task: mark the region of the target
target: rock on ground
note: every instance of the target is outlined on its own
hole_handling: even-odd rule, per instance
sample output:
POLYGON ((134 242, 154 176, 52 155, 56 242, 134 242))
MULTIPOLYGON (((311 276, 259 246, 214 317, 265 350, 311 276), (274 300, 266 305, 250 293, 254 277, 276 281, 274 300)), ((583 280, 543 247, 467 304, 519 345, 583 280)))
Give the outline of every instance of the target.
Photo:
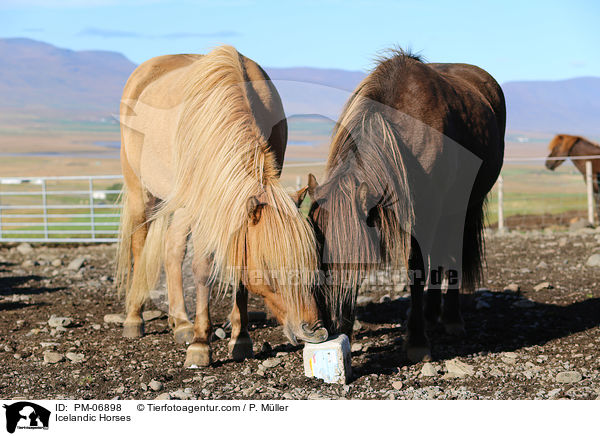
POLYGON ((445 362, 445 366, 447 371, 447 376, 458 378, 462 378, 467 376, 471 376, 474 374, 474 370, 472 366, 463 362, 457 358, 455 358, 445 362))
POLYGON ((556 381, 559 383, 574 383, 578 382, 582 380, 582 374, 577 371, 563 371, 565 372, 561 372, 556 375, 556 381))
POLYGON ((16 248, 16 249, 20 254, 25 255, 29 254, 34 251, 33 250, 32 246, 28 243, 20 243, 16 248))
POLYGON ((75 363, 79 363, 83 361, 85 358, 84 354, 80 353, 79 353, 70 352, 66 353, 66 358, 71 361, 75 363))
POLYGON ((422 376, 426 377, 430 377, 437 376, 438 373, 430 362, 426 362, 423 366, 420 372, 422 376))
POLYGON ((163 312, 159 310, 150 310, 142 312, 142 316, 143 320, 146 322, 161 318, 163 316, 163 312))
POLYGON ((50 318, 48 321, 48 325, 53 328, 62 327, 68 327, 72 325, 73 324, 73 320, 71 318, 67 317, 60 317, 53 315, 52 314, 50 318))
POLYGON ((262 366, 266 368, 272 368, 277 366, 281 364, 282 360, 279 358, 271 358, 267 359, 262 362, 262 366))
POLYGON ((159 381, 155 380, 151 380, 149 384, 150 389, 151 389, 154 391, 160 391, 163 387, 163 383, 162 383, 159 381))
POLYGON ((110 323, 122 325, 124 323, 125 319, 125 315, 123 314, 106 314, 104 317, 104 322, 108 324, 112 324, 110 323))
POLYGON ((64 360, 64 356, 62 354, 55 352, 50 351, 46 351, 43 355, 44 361, 45 363, 50 364, 54 364, 60 362, 64 360))
POLYGON ((85 262, 85 258, 83 256, 79 256, 74 259, 68 264, 67 269, 73 271, 77 271, 82 267, 85 262))
POLYGON ((600 254, 594 254, 588 258, 586 262, 586 264, 587 266, 596 267, 600 266, 600 254))

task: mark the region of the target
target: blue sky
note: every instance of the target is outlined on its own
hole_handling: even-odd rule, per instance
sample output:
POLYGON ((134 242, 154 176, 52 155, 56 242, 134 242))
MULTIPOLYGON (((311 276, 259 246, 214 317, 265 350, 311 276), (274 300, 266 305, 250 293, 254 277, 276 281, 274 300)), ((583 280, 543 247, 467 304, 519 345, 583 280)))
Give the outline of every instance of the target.
POLYGON ((343 0, 269 1, 237 0, 209 1, 108 0, 0 0, 0 37, 29 37, 74 50, 95 49, 118 51, 137 63, 154 56, 170 53, 205 52, 211 47, 223 43, 231 44, 264 66, 278 67, 299 66, 369 70, 377 52, 396 44, 420 52, 429 62, 463 62, 475 64, 489 71, 501 82, 512 80, 552 80, 583 76, 600 76, 600 2, 592 0, 549 1, 425 1, 343 0))

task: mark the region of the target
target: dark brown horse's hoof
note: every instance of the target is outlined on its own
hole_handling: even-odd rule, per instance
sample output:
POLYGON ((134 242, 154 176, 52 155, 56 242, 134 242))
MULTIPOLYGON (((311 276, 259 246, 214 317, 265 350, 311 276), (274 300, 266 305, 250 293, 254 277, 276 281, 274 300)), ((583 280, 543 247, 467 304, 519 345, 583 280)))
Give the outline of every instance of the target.
POLYGON ((411 336, 410 332, 405 343, 405 349, 407 356, 410 361, 414 363, 431 361, 431 351, 430 344, 426 336, 420 334, 416 336, 411 336))
POLYGON ((253 344, 251 338, 248 336, 240 336, 235 339, 231 339, 228 345, 229 351, 231 354, 233 360, 237 361, 241 361, 253 358, 253 344))
POLYGON ((189 323, 183 323, 175 328, 174 329, 174 338, 176 343, 181 344, 187 343, 188 344, 192 342, 194 337, 193 324, 189 323))
POLYGON ((439 318, 435 320, 427 319, 426 319, 425 323, 427 331, 428 330, 436 330, 440 322, 440 320, 439 318))
POLYGON ((211 352, 210 345, 206 344, 196 343, 192 343, 188 348, 186 354, 186 359, 184 365, 185 368, 191 368, 191 369, 210 366, 212 362, 211 352))
POLYGON ((138 338, 144 336, 144 326, 143 321, 139 320, 139 321, 124 321, 122 336, 128 338, 138 338))
POLYGON ((426 362, 431 361, 431 351, 429 346, 407 346, 406 351, 408 359, 413 363, 426 362))

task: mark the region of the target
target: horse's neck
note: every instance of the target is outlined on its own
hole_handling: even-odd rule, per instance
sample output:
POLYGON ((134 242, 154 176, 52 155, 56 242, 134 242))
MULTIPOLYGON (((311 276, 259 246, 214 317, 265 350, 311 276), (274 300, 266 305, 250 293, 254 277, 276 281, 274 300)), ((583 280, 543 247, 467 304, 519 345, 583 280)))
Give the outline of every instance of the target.
MULTIPOLYGON (((579 139, 574 145, 570 151, 569 155, 574 157, 577 156, 596 156, 600 155, 600 147, 584 139, 579 139)), ((586 161, 583 159, 573 160, 574 165, 578 168, 581 173, 585 175, 586 169, 585 170, 586 161)), ((597 173, 600 172, 600 159, 595 159, 597 160, 592 160, 593 166, 593 171, 597 173)))
POLYGON ((571 156, 593 156, 600 155, 600 147, 584 139, 579 139, 574 145, 571 150, 569 154, 571 156))

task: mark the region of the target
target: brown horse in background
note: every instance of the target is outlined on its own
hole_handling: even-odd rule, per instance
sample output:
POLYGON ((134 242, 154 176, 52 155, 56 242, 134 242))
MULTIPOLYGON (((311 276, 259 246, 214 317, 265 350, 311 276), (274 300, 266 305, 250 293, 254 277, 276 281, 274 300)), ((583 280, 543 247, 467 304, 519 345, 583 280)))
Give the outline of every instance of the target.
POLYGON ((316 244, 313 231, 279 181, 287 139, 287 126, 279 95, 266 74, 258 65, 229 46, 221 46, 206 55, 177 55, 154 58, 140 65, 129 78, 124 90, 120 113, 122 126, 121 162, 125 181, 117 277, 125 289, 127 314, 123 332, 124 337, 140 337, 144 332, 141 311, 165 264, 169 304, 169 319, 177 342, 190 342, 185 367, 211 364, 210 284, 214 281, 234 287, 234 305, 231 313, 232 333, 229 348, 235 360, 252 356, 252 343, 247 330, 247 289, 261 296, 282 324, 290 340, 324 341, 328 334, 320 324, 317 307, 311 293, 317 267, 316 244), (193 269, 197 292, 195 324, 190 323, 185 310, 182 287, 182 266, 188 233, 192 239, 194 250, 193 269))
POLYGON ((309 191, 312 201, 309 217, 314 225, 322 261, 321 268, 326 279, 320 283, 317 293, 330 334, 340 330, 351 335, 357 291, 367 273, 383 263, 397 269, 408 266, 411 301, 406 348, 408 358, 413 361, 427 359, 431 354, 424 321, 434 324, 441 319, 449 333, 465 332, 459 308, 459 289, 473 290, 482 274, 484 204, 486 197, 499 175, 503 162, 506 113, 503 93, 496 81, 483 69, 467 64, 425 64, 418 57, 398 51, 388 58, 382 59, 372 73, 361 82, 346 105, 334 132, 326 170, 326 181, 321 185, 309 174, 309 191), (447 289, 442 310, 442 274, 447 278, 447 289), (423 310, 423 296, 426 283, 429 289, 423 310))
MULTIPOLYGON (((580 136, 569 135, 565 134, 557 134, 549 144, 549 154, 544 165, 550 170, 554 170, 570 157, 585 156, 600 156, 600 146, 580 136), (563 159, 547 159, 549 158, 565 158, 563 159)), ((598 159, 589 159, 592 163, 593 185, 597 206, 600 207, 599 197, 600 169, 600 158, 598 159)), ((581 173, 585 179, 586 176, 585 159, 573 159, 572 161, 575 166, 581 173)))

